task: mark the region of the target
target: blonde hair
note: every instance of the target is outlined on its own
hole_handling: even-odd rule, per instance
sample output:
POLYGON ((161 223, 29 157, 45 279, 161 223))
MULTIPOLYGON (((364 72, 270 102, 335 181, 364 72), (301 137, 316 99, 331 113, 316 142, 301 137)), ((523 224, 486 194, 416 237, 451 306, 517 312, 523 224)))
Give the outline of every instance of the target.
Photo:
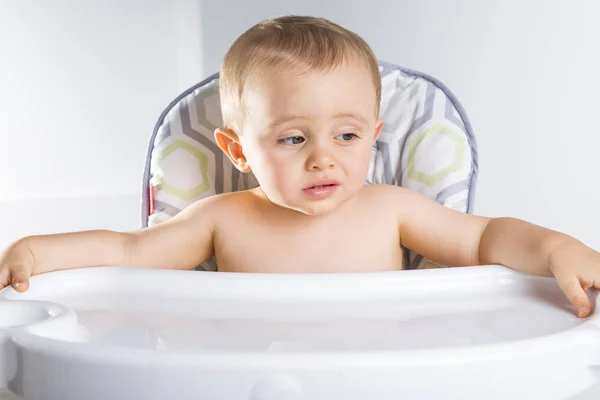
POLYGON ((377 60, 370 46, 358 35, 326 19, 302 16, 285 16, 263 21, 252 27, 236 39, 224 57, 220 73, 220 99, 224 128, 236 130, 242 129, 239 123, 245 113, 243 98, 244 89, 251 75, 260 67, 276 67, 303 68, 310 71, 326 71, 336 67, 354 55, 363 61, 371 77, 376 93, 376 114, 378 114, 381 95, 381 79, 377 60))

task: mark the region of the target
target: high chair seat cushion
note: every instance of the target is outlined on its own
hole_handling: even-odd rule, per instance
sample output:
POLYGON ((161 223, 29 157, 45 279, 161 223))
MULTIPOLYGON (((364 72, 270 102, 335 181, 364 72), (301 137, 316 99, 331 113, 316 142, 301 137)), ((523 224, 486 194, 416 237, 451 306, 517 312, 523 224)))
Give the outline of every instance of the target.
MULTIPOLYGON (((470 213, 473 209, 473 200, 478 170, 476 141, 466 114, 454 95, 438 80, 424 74, 380 61, 380 70, 382 78, 382 94, 380 115, 385 121, 379 138, 373 146, 370 166, 366 184, 389 184, 401 186, 417 191, 443 205, 462 212, 470 213)), ((215 143, 214 130, 222 124, 218 90, 219 76, 215 74, 186 91, 169 104, 158 120, 149 144, 143 184, 142 226, 146 227, 158 224, 170 218, 195 201, 211 195, 254 188, 259 185, 253 175, 240 173, 215 143)), ((405 269, 441 267, 405 248, 405 269)), ((212 259, 197 269, 216 270, 218 265, 212 259)))

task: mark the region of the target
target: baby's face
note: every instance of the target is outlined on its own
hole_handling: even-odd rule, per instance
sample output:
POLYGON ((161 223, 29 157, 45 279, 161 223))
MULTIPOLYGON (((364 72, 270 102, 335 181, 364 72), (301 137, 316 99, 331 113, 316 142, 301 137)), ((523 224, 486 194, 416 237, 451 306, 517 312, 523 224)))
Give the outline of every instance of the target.
POLYGON ((356 61, 353 66, 345 64, 327 72, 264 71, 264 77, 255 81, 246 93, 245 102, 247 110, 243 133, 239 139, 250 168, 255 175, 267 197, 276 204, 311 215, 327 213, 355 197, 364 184, 368 171, 372 145, 379 133, 383 122, 376 116, 376 96, 372 81, 365 67, 356 61))

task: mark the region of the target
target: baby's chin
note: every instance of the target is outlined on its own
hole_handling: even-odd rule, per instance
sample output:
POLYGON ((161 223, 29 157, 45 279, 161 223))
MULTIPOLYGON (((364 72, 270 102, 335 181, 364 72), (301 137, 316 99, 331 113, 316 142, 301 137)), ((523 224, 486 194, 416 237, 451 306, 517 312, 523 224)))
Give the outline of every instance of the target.
POLYGON ((335 199, 328 199, 326 200, 298 202, 290 202, 282 201, 274 203, 276 206, 281 207, 301 215, 315 218, 323 216, 327 216, 339 210, 345 202, 341 203, 335 199))
POLYGON ((328 215, 337 209, 337 207, 316 207, 291 207, 289 208, 301 214, 311 217, 316 217, 328 215))
POLYGON ((281 201, 276 202, 272 201, 273 204, 278 207, 287 210, 296 214, 304 215, 312 217, 315 217, 328 214, 336 208, 334 207, 326 207, 314 205, 306 205, 294 204, 289 202, 281 201))
POLYGON ((260 196, 264 200, 281 209, 289 211, 294 214, 299 215, 304 215, 310 217, 328 216, 349 203, 348 198, 341 198, 335 195, 327 199, 319 200, 297 199, 289 199, 276 193, 267 193, 261 186, 260 191, 260 196))

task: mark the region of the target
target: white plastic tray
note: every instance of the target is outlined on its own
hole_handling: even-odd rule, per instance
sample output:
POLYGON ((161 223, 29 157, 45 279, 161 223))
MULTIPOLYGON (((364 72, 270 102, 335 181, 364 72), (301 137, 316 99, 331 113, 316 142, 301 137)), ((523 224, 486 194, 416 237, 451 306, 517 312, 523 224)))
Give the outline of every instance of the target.
POLYGON ((528 276, 497 266, 450 269, 359 274, 282 275, 153 270, 110 267, 56 272, 33 277, 30 290, 22 295, 10 288, 0 291, 0 385, 28 399, 94 400, 115 399, 219 399, 286 400, 438 398, 451 399, 566 399, 600 382, 600 317, 595 315, 585 320, 578 319, 553 279, 528 276))

